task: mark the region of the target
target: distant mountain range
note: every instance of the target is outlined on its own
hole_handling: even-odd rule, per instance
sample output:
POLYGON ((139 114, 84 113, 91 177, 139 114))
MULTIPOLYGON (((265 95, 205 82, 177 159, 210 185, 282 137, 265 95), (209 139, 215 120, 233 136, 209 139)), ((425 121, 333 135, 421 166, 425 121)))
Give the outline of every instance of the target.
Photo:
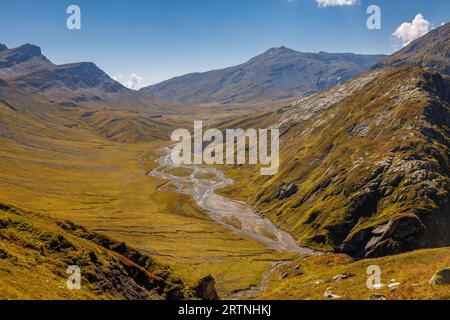
POLYGON ((94 64, 86 62, 60 65, 55 65, 43 55, 39 47, 30 44, 26 44, 17 48, 8 49, 5 45, 0 45, 0 78, 19 86, 27 91, 44 96, 67 107, 94 105, 102 104, 117 109, 143 109, 155 106, 164 107, 164 100, 170 104, 222 104, 285 99, 308 95, 346 81, 362 72, 367 70, 385 57, 381 55, 366 55, 330 53, 301 53, 284 47, 273 48, 243 64, 225 69, 185 75, 156 85, 144 88, 137 92, 129 89, 111 78, 94 64))
POLYGON ((380 55, 362 55, 347 53, 303 53, 285 47, 273 48, 243 64, 220 70, 216 70, 203 73, 194 73, 175 78, 140 90, 144 93, 149 93, 163 100, 174 101, 185 104, 221 104, 262 100, 269 100, 283 99, 312 94, 319 91, 346 81, 362 72, 367 70, 386 56, 380 55))
POLYGON ((16 48, 9 49, 4 45, 0 45, 0 78, 6 80, 10 85, 30 93, 34 94, 65 107, 76 107, 107 108, 132 110, 147 109, 162 109, 165 104, 149 94, 140 94, 124 86, 110 77, 93 63, 87 62, 58 65, 54 64, 42 54, 41 49, 34 45, 26 44, 16 48))

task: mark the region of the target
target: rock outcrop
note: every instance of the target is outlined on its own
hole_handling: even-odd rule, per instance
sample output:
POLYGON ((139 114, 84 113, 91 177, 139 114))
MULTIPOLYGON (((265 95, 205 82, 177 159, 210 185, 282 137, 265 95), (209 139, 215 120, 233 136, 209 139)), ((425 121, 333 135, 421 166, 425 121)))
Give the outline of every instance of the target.
POLYGON ((450 285, 450 268, 446 268, 436 272, 436 274, 430 279, 429 283, 432 285, 450 285))
POLYGON ((216 290, 215 285, 215 279, 210 275, 208 275, 200 280, 196 287, 193 288, 194 291, 197 298, 204 300, 219 300, 219 297, 216 290))

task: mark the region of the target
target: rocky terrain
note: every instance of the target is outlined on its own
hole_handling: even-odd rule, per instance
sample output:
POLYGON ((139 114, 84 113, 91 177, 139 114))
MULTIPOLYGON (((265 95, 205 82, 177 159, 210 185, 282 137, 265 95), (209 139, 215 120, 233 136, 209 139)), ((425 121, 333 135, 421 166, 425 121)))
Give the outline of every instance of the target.
POLYGON ((127 89, 91 63, 55 65, 42 55, 40 48, 30 45, 12 49, 0 45, 0 258, 1 299, 216 299, 220 297, 334 299, 385 299, 448 298, 448 248, 428 249, 450 246, 450 80, 448 76, 448 23, 380 62, 381 57, 346 54, 302 54, 286 48, 274 48, 242 65, 209 73, 189 75, 137 92, 127 89), (240 203, 226 200, 230 197, 252 204, 243 207, 272 228, 258 228, 264 237, 249 237, 245 233, 231 232, 229 226, 239 226, 244 220, 229 219, 221 224, 204 211, 212 208, 211 203, 196 203, 191 191, 181 194, 170 188, 170 180, 195 182, 198 191, 211 191, 207 174, 198 177, 186 168, 165 167, 169 176, 151 177, 148 173, 158 171, 159 148, 166 146, 172 129, 186 126, 181 111, 185 106, 162 102, 160 98, 186 103, 224 104, 258 100, 273 101, 297 97, 276 112, 237 114, 230 107, 231 119, 201 106, 190 114, 220 121, 217 127, 271 127, 281 129, 281 170, 273 177, 261 176, 258 166, 227 167, 226 175, 238 183, 219 191, 227 196, 207 194, 224 202, 213 202, 214 207, 226 215, 240 203), (388 277, 381 292, 368 292, 363 277, 370 264, 382 265, 388 277), (288 233, 290 247, 306 247, 328 253, 305 257, 256 240, 267 238, 275 242, 288 233), (71 291, 65 287, 67 265, 81 266, 83 291, 71 291))
MULTIPOLYGON (((61 234, 75 248, 43 254, 38 250, 27 251, 29 246, 46 246, 45 240, 39 237, 5 236, 2 243, 8 253, 1 262, 2 299, 121 299, 203 297, 211 297, 215 289, 210 280, 198 288, 198 281, 211 273, 217 281, 217 295, 223 296, 234 290, 244 288, 259 280, 259 276, 272 262, 290 255, 276 252, 252 239, 235 234, 209 218, 189 197, 159 190, 164 181, 147 176, 159 155, 157 150, 167 143, 174 128, 186 127, 181 110, 172 105, 161 106, 152 97, 124 88, 91 63, 81 63, 58 66, 48 61, 37 46, 26 45, 15 49, 1 48, 0 113, 0 202, 16 211, 26 213, 21 220, 32 228, 57 236, 61 234), (70 221, 94 231, 96 235, 117 238, 116 245, 125 242, 162 267, 169 264, 179 275, 159 289, 154 283, 139 282, 120 264, 105 255, 105 263, 94 264, 87 260, 85 246, 95 252, 96 244, 87 239, 77 239, 55 227, 52 221, 70 221), (67 263, 78 264, 77 260, 88 271, 91 279, 83 279, 87 292, 69 291, 65 286, 67 263), (99 268, 108 272, 96 278, 92 273, 99 268), (47 226, 34 216, 48 215, 47 226), (26 261, 15 266, 15 258, 26 261), (196 287, 195 291, 176 289, 196 287), (156 297, 145 286, 156 290, 156 297), (168 291, 173 283, 174 291, 168 291)), ((164 279, 157 267, 149 273, 164 279)), ((13 228, 8 227, 7 232, 17 233, 13 228)), ((168 278, 176 273, 168 270, 168 278)))
MULTIPOLYGON (((296 236, 300 243, 324 250, 346 253, 357 258, 378 257, 423 248, 446 246, 450 245, 448 231, 450 227, 449 187, 450 131, 450 82, 448 77, 428 67, 421 68, 405 62, 401 67, 376 68, 344 84, 310 97, 301 99, 268 116, 261 123, 271 123, 282 130, 280 173, 271 178, 258 176, 255 168, 236 168, 230 171, 231 176, 240 180, 242 185, 223 191, 241 199, 247 199, 265 216, 296 236), (251 186, 259 186, 256 191, 251 186)), ((447 25, 418 41, 427 45, 427 37, 434 38, 436 33, 444 37, 441 42, 448 41, 447 25)), ((428 48, 422 48, 417 52, 425 52, 428 48)), ((409 46, 417 47, 417 41, 409 46)))

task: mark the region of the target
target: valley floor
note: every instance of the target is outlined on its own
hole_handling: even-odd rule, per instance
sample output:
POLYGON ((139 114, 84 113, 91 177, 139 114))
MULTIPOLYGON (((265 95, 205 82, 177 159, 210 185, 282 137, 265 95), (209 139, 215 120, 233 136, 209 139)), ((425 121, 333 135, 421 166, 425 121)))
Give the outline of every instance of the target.
MULTIPOLYGON (((450 286, 435 287, 427 284, 428 279, 439 269, 450 266, 449 249, 424 250, 398 256, 354 262, 346 255, 325 255, 307 258, 298 258, 295 254, 277 252, 255 240, 235 232, 215 222, 195 204, 194 200, 187 196, 158 189, 166 182, 147 175, 157 165, 154 161, 162 155, 157 152, 163 144, 158 142, 142 144, 123 144, 109 141, 83 129, 77 129, 72 139, 53 137, 46 135, 19 135, 14 139, 0 138, 0 203, 74 222, 89 229, 122 241, 148 255, 160 263, 168 265, 191 286, 210 273, 216 280, 216 286, 221 297, 238 297, 252 299, 324 299, 324 291, 331 286, 336 295, 350 299, 369 299, 373 292, 366 288, 367 265, 375 264, 381 266, 383 283, 393 279, 401 283, 400 287, 392 293, 386 288, 380 291, 390 299, 441 299, 450 298, 450 286), (347 272, 353 276, 336 283, 331 277, 347 272), (287 262, 274 269, 274 264, 281 261, 287 262)), ((46 276, 44 268, 24 297, 31 298, 64 298, 56 291, 40 292, 39 281, 45 282, 46 276)), ((15 286, 26 288, 28 270, 17 268, 8 271, 3 264, 1 268, 15 282, 15 286)), ((66 266, 61 265, 62 277, 56 279, 52 273, 48 275, 50 280, 63 286, 65 282, 64 274, 66 266)), ((3 287, 13 285, 1 279, 3 287)), ((21 298, 15 295, 4 298, 21 298)))
POLYGON ((176 193, 159 191, 157 187, 165 182, 145 175, 156 165, 154 161, 159 155, 154 152, 147 152, 145 158, 140 158, 144 150, 157 150, 162 144, 121 144, 108 141, 86 132, 80 131, 84 134, 76 141, 40 138, 27 145, 19 145, 14 141, 3 139, 0 143, 0 202, 27 210, 45 213, 60 219, 66 219, 124 242, 149 255, 159 262, 169 265, 191 285, 210 273, 216 278, 219 294, 223 296, 259 283, 261 276, 275 260, 294 258, 291 254, 278 253, 254 240, 232 232, 215 222, 199 209, 191 198, 176 193))

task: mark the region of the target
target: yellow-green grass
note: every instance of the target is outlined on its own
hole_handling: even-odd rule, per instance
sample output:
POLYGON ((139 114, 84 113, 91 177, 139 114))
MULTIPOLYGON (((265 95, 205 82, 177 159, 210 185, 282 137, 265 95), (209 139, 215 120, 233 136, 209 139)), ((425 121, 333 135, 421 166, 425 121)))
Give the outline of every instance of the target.
POLYGON ((178 167, 176 168, 172 168, 166 169, 166 172, 175 176, 180 177, 185 177, 189 176, 193 173, 193 169, 178 167))
POLYGON ((224 296, 234 291, 258 284, 262 275, 273 262, 293 255, 274 252, 256 241, 232 232, 216 223, 197 207, 190 197, 169 192, 158 191, 158 186, 165 182, 146 175, 155 165, 153 161, 158 157, 156 150, 164 144, 156 142, 144 144, 123 144, 109 141, 98 136, 81 126, 70 129, 65 137, 54 139, 51 131, 41 130, 39 136, 23 135, 28 143, 19 143, 15 140, 0 138, 0 201, 29 210, 43 212, 59 218, 67 219, 125 242, 149 254, 159 262, 169 265, 191 284, 210 273, 216 278, 219 293, 224 296))
POLYGON ((205 180, 212 179, 216 178, 216 174, 212 173, 203 173, 201 174, 196 176, 197 179, 201 179, 205 180))
POLYGON ((27 299, 163 299, 176 287, 187 297, 193 296, 191 292, 173 272, 165 266, 158 264, 151 258, 117 241, 68 222, 57 220, 41 213, 24 211, 18 208, 0 204, 0 299, 12 299, 16 300, 27 299), (67 271, 69 266, 77 266, 80 271, 80 289, 66 286, 69 275, 67 271))

